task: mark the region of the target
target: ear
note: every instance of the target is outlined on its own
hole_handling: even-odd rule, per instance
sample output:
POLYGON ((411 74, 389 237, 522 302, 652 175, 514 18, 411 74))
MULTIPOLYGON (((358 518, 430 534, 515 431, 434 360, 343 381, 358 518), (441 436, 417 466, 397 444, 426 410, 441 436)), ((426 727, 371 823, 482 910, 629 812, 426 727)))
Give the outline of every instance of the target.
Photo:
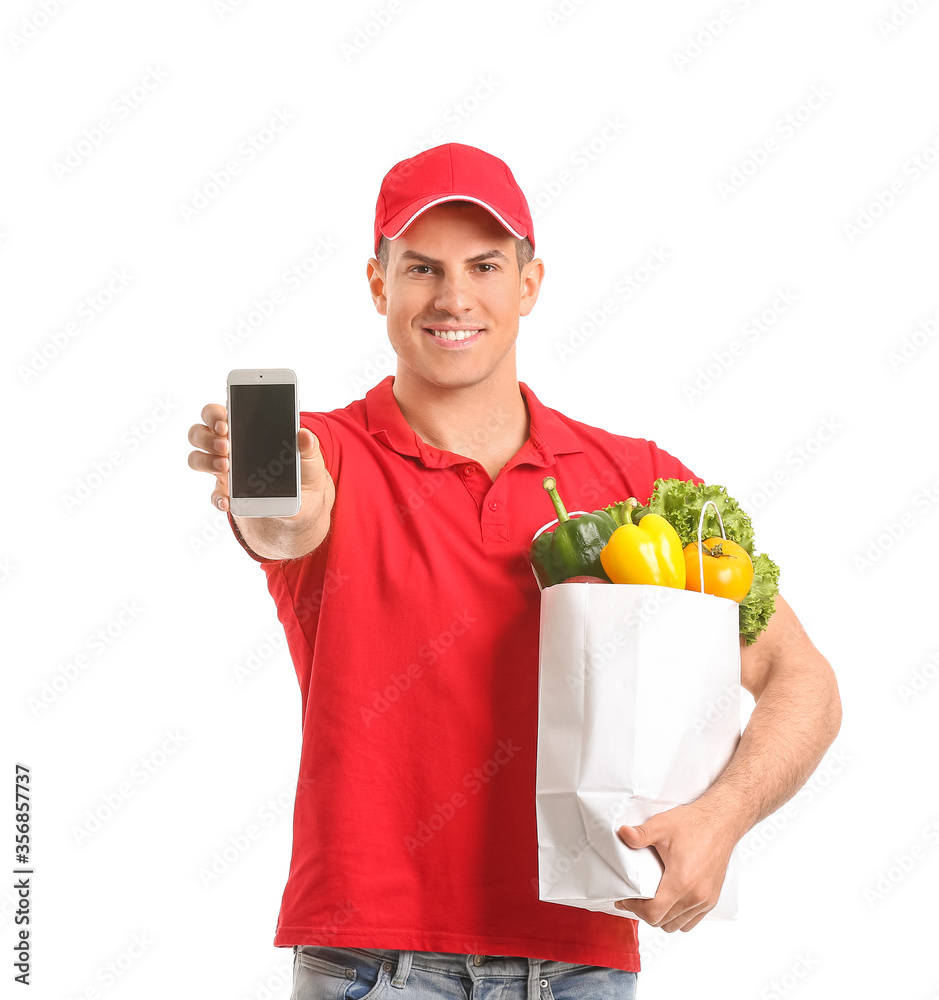
POLYGON ((379 261, 372 257, 367 263, 367 275, 371 296, 376 309, 380 315, 387 315, 387 300, 385 292, 385 273, 379 261))
POLYGON ((542 259, 536 258, 524 265, 520 278, 520 292, 519 315, 526 316, 531 312, 537 300, 544 274, 544 267, 542 259))

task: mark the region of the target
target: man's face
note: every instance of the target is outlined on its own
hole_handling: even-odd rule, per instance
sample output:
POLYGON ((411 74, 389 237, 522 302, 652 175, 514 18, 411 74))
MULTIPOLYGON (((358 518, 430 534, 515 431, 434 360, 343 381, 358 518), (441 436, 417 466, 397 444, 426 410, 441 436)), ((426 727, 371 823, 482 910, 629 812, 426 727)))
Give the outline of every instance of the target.
POLYGON ((369 262, 368 273, 375 308, 387 318, 389 339, 399 359, 399 373, 403 364, 421 379, 438 386, 455 388, 479 384, 507 363, 514 369, 514 348, 520 316, 528 314, 536 301, 544 266, 539 259, 525 264, 519 273, 514 238, 482 206, 444 203, 426 211, 391 245, 386 273, 375 258, 369 262))

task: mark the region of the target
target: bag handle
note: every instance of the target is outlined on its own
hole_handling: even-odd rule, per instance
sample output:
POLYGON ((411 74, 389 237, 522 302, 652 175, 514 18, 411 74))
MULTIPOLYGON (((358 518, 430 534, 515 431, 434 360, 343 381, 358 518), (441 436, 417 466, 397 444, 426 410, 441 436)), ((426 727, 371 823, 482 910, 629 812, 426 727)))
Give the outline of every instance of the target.
POLYGON ((706 510, 709 505, 713 507, 719 522, 722 538, 726 541, 726 535, 719 509, 713 500, 708 500, 703 504, 699 520, 698 529, 697 533, 700 577, 700 593, 704 595, 704 574, 703 545, 702 538, 704 515, 706 510))
MULTIPOLYGON (((533 536, 530 544, 533 544, 539 535, 552 526, 559 523, 559 518, 554 518, 537 530, 533 536)), ((533 566, 529 564, 538 585, 539 591, 545 590, 533 566)), ((568 513, 571 519, 575 516, 590 513, 585 511, 573 511, 568 513)))

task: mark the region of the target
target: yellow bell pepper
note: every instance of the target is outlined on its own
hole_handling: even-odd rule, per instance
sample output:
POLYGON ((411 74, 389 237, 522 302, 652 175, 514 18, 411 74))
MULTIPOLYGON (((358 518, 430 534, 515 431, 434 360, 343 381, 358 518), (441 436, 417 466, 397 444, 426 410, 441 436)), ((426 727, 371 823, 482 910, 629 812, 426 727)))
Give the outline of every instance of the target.
POLYGON ((640 504, 631 496, 626 502, 615 505, 614 519, 621 523, 599 554, 603 568, 613 583, 647 584, 684 589, 686 584, 686 567, 681 539, 670 523, 661 515, 645 514, 636 525, 631 522, 631 511, 640 504))

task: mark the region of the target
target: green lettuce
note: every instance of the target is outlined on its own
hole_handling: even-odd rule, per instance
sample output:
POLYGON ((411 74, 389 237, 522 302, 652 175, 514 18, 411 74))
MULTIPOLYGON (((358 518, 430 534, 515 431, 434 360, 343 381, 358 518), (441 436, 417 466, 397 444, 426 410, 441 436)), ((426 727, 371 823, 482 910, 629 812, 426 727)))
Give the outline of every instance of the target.
MULTIPOLYGON (((699 519, 705 502, 712 499, 719 510, 726 536, 743 547, 751 557, 754 569, 754 577, 750 590, 739 606, 740 632, 748 645, 753 643, 766 627, 775 609, 774 597, 778 592, 779 566, 764 554, 755 554, 752 524, 749 516, 727 492, 723 486, 712 484, 696 485, 688 480, 656 479, 653 492, 647 504, 636 508, 632 516, 633 524, 648 512, 664 516, 679 534, 683 546, 697 541, 699 519)), ((712 506, 705 513, 701 538, 721 536, 720 524, 712 506)))

